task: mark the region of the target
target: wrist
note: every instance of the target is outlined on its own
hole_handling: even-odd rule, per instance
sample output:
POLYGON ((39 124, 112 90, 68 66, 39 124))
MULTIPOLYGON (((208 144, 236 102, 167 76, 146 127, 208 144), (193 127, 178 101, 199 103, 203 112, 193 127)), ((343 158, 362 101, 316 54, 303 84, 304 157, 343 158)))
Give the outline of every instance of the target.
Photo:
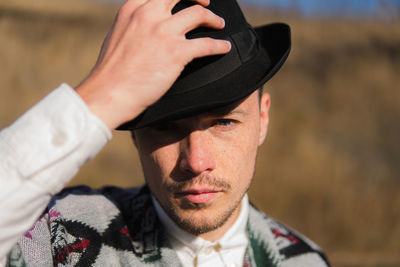
POLYGON ((85 80, 75 89, 78 94, 86 104, 93 114, 103 121, 106 126, 112 131, 125 122, 134 118, 140 114, 145 109, 140 107, 135 101, 138 98, 129 97, 124 94, 124 90, 120 89, 116 84, 109 81, 107 83, 90 76, 85 80))

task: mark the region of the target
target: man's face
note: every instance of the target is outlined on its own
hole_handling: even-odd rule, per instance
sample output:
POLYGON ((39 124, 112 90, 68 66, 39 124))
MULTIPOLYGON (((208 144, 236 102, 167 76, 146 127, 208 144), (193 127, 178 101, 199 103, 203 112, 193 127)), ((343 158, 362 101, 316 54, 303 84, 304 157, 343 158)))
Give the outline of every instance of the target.
POLYGON ((268 121, 269 95, 265 94, 260 98, 257 90, 244 100, 233 105, 199 115, 146 128, 133 131, 134 141, 138 149, 146 181, 154 195, 168 215, 181 227, 191 233, 199 236, 220 229, 229 228, 236 219, 239 213, 241 199, 247 191, 253 176, 257 148, 264 140, 266 133, 268 121))

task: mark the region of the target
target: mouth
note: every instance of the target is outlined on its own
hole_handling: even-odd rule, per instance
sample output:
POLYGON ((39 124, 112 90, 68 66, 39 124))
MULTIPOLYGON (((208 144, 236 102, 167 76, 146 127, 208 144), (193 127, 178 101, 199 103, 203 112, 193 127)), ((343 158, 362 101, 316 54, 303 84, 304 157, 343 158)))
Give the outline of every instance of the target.
POLYGON ((193 189, 184 190, 178 193, 176 193, 176 196, 185 200, 191 203, 198 204, 204 204, 213 200, 223 191, 214 189, 206 188, 200 188, 196 189, 192 188, 193 189))

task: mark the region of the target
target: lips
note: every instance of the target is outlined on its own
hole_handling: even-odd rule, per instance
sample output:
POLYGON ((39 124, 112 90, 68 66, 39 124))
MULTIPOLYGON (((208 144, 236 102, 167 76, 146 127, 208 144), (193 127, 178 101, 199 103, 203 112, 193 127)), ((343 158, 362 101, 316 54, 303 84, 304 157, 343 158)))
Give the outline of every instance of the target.
POLYGON ((216 198, 217 196, 221 191, 213 189, 189 189, 191 190, 186 190, 177 194, 179 196, 192 203, 199 204, 204 204, 216 198))

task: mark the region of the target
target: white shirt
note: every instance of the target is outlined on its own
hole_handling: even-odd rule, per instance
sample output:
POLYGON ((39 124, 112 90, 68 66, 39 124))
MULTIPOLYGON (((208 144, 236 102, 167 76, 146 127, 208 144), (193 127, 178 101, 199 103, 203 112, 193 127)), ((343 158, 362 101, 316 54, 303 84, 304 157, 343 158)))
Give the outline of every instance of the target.
MULTIPOLYGON (((91 112, 85 103, 69 85, 62 84, 18 119, 11 125, 0 132, 0 266, 5 266, 8 253, 21 235, 25 233, 37 219, 46 207, 51 197, 62 189, 74 176, 83 164, 95 156, 112 137, 111 132, 102 121, 91 112)), ((157 213, 168 230, 170 240, 184 266, 242 266, 245 252, 248 242, 246 227, 248 212, 248 199, 246 194, 242 201, 241 211, 237 220, 221 239, 215 242, 210 242, 192 235, 180 229, 168 217, 156 202, 157 213), (196 260, 198 265, 192 265, 196 260)))
MULTIPOLYGON (((72 178, 84 163, 96 155, 111 138, 111 133, 102 121, 90 112, 84 101, 67 84, 62 84, 11 125, 0 132, 0 266, 5 266, 8 253, 17 241, 34 223, 46 207, 52 195, 60 191, 72 178)), ((188 233, 179 228, 165 213, 159 205, 155 202, 157 212, 168 233, 170 242, 184 266, 242 266, 244 256, 248 243, 246 228, 249 206, 247 196, 242 199, 241 211, 237 220, 221 239, 215 242, 209 242, 188 233)), ((281 266, 326 266, 321 257, 314 253, 308 253, 285 260, 281 266)))
POLYGON ((248 238, 246 228, 249 210, 248 198, 246 194, 242 200, 240 213, 236 221, 220 239, 214 242, 208 241, 193 235, 185 231, 175 224, 165 212, 153 196, 153 201, 157 214, 167 231, 169 241, 173 248, 176 252, 181 262, 184 267, 207 267, 211 266, 216 267, 220 266, 225 267, 242 267, 247 246, 248 246, 248 238))
POLYGON ((9 252, 20 236, 35 222, 47 205, 52 195, 60 191, 73 177, 84 163, 96 155, 111 138, 111 133, 104 123, 91 112, 85 103, 68 84, 62 84, 7 128, 3 129, 0 133, 0 266, 5 266, 6 258, 9 252))

